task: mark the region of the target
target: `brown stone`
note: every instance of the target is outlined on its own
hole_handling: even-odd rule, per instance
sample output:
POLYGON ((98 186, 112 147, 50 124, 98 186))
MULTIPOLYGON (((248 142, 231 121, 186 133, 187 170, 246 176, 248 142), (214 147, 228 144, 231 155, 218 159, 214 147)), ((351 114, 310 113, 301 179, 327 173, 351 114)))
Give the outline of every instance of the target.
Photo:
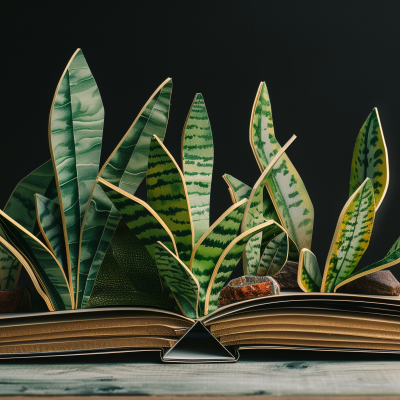
POLYGON ((298 266, 298 262, 287 261, 283 268, 276 274, 273 277, 279 284, 282 290, 287 289, 300 289, 297 282, 298 266))
POLYGON ((358 294, 381 295, 389 295, 396 296, 400 295, 400 284, 397 280, 389 270, 381 270, 354 280, 338 288, 337 292, 343 293, 358 294))
POLYGON ((32 311, 31 293, 27 287, 18 288, 6 290, 0 290, 0 313, 19 312, 27 312, 32 311))
POLYGON ((278 294, 280 293, 280 289, 279 285, 274 278, 267 276, 244 276, 231 280, 222 290, 219 298, 218 307, 221 307, 231 303, 253 298, 278 294))

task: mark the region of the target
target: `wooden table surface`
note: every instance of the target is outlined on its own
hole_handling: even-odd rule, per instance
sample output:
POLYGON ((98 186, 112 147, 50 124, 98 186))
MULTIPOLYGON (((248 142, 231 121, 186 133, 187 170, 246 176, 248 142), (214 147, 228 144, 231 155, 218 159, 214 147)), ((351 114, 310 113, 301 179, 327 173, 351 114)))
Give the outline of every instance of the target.
POLYGON ((310 395, 325 399, 338 396, 356 396, 360 399, 366 396, 393 396, 400 395, 400 357, 385 355, 376 356, 357 354, 314 353, 301 351, 293 352, 277 351, 263 352, 252 351, 243 354, 239 362, 232 364, 161 364, 157 353, 115 355, 111 356, 98 356, 17 362, 9 360, 0 362, 0 394, 4 396, 90 396, 109 395, 130 396, 135 395, 137 400, 142 396, 268 396, 289 396, 278 398, 282 400, 295 397, 299 400, 310 395))

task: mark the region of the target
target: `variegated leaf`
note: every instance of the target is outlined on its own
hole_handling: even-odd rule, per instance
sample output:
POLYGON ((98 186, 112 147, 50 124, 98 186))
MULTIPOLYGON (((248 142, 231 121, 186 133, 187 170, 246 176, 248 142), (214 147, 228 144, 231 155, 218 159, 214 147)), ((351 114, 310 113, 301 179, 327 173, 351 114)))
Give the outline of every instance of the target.
POLYGON ((322 278, 317 259, 315 255, 311 251, 307 249, 302 249, 300 253, 299 263, 298 270, 298 284, 301 289, 305 292, 319 292, 321 287, 322 278))
POLYGON ((49 299, 54 309, 59 310, 73 309, 74 305, 73 300, 73 295, 68 285, 67 280, 62 268, 53 254, 48 248, 34 236, 10 217, 0 210, 0 234, 19 252, 26 258, 49 299))
POLYGON ((204 309, 205 297, 209 282, 216 264, 219 258, 225 249, 229 244, 238 235, 245 208, 248 200, 242 200, 229 208, 214 222, 203 236, 197 243, 193 251, 190 263, 190 268, 200 285, 200 299, 199 308, 201 314, 204 309))
POLYGON ((260 260, 257 271, 257 276, 272 276, 278 273, 282 269, 285 264, 287 260, 289 248, 289 240, 288 236, 286 232, 282 232, 274 238, 267 244, 263 253, 260 260))
POLYGON ((178 253, 173 235, 165 223, 147 203, 100 178, 99 183, 101 187, 117 209, 127 225, 131 230, 142 242, 154 259, 154 246, 157 241, 161 241, 172 251, 178 256, 178 253))
POLYGON ((377 211, 386 193, 389 181, 389 169, 387 149, 381 126, 377 108, 374 108, 363 125, 358 135, 354 149, 351 167, 350 186, 349 197, 353 194, 364 181, 367 177, 371 180, 374 190, 376 206, 377 211))
POLYGON ((34 195, 37 193, 45 196, 53 200, 57 197, 57 191, 52 162, 53 161, 49 160, 20 181, 14 190, 7 203, 3 211, 26 229, 35 235, 39 234, 39 229, 36 218, 36 209, 34 195))
POLYGON ((340 215, 325 266, 321 287, 321 292, 332 292, 337 285, 349 277, 369 245, 375 214, 374 190, 370 179, 366 178, 364 182, 349 199, 345 205, 340 215))
MULTIPOLYGON (((311 248, 311 243, 314 219, 314 209, 304 184, 296 170, 286 154, 284 154, 269 175, 266 183, 271 198, 275 204, 275 208, 278 212, 281 223, 293 239, 299 249, 304 248, 311 248)), ((250 126, 250 142, 261 171, 267 167, 281 148, 275 136, 270 100, 265 83, 261 83, 259 87, 253 108, 250 126)))
POLYGON ((188 267, 194 243, 193 242, 193 228, 187 191, 183 174, 176 162, 157 136, 153 136, 150 147, 147 176, 147 191, 148 203, 158 215, 165 223, 173 234, 178 251, 179 257, 188 267))
POLYGON ((199 285, 197 280, 185 264, 160 242, 155 246, 155 258, 160 275, 172 292, 181 309, 185 316, 193 319, 198 318, 199 285))
MULTIPOLYGON (((162 140, 164 139, 168 119, 172 86, 172 82, 169 77, 157 89, 146 103, 125 135, 99 172, 99 176, 117 186, 124 187, 130 194, 134 193, 146 174, 149 149, 151 139, 154 133, 162 140), (123 175, 125 184, 121 182, 123 175)), ((96 185, 94 189, 85 215, 83 227, 81 233, 80 256, 78 270, 78 284, 77 303, 79 308, 82 303, 83 293, 90 294, 92 288, 85 290, 87 277, 96 275, 107 248, 113 232, 118 223, 117 219, 117 211, 100 187, 96 185)))
POLYGON ((69 283, 74 293, 76 293, 76 286, 80 232, 89 199, 98 173, 102 140, 104 116, 104 110, 99 91, 81 50, 78 49, 71 58, 61 78, 56 91, 50 113, 49 128, 49 135, 50 149, 54 166, 61 209, 69 275, 69 283))
POLYGON ((157 266, 154 260, 146 249, 142 242, 135 236, 122 219, 121 219, 115 231, 93 284, 92 289, 85 307, 118 306, 144 306, 165 309, 176 312, 174 306, 168 298, 168 294, 163 291, 157 266))
POLYGON ((49 248, 53 253, 66 274, 68 273, 65 245, 62 228, 55 217, 52 212, 61 211, 58 205, 45 197, 35 193, 36 207, 37 219, 40 230, 49 248))
POLYGON ((386 257, 388 256, 394 252, 398 249, 400 248, 400 237, 399 237, 390 249, 386 255, 386 257))
POLYGON ((191 107, 183 129, 182 140, 182 162, 184 175, 187 187, 194 230, 194 243, 196 243, 209 228, 210 220, 209 214, 211 185, 212 177, 214 153, 212 133, 208 116, 203 97, 201 94, 196 94, 191 107))
POLYGON ((8 251, 7 248, 0 244, 0 290, 11 289, 15 287, 17 280, 19 269, 20 262, 17 258, 13 256, 13 254, 8 251))
POLYGON ((204 308, 204 314, 206 315, 214 311, 218 308, 218 301, 221 291, 240 259, 246 245, 253 235, 257 235, 274 228, 275 222, 271 220, 250 229, 236 237, 226 248, 216 263, 214 270, 207 289, 204 308))

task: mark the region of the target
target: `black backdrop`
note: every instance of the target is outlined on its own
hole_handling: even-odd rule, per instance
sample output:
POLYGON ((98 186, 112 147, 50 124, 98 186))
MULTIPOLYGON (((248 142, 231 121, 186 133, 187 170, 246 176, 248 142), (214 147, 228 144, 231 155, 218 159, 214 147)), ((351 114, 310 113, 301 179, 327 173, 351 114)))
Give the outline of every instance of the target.
MULTIPOLYGON (((28 8, 17 3, 5 10, 1 27, 2 46, 1 79, 2 90, 1 147, 0 167, 1 175, 0 203, 4 205, 17 182, 49 158, 47 131, 48 115, 56 86, 66 64, 77 47, 82 48, 100 90, 105 108, 105 123, 102 162, 107 158, 151 94, 166 77, 171 76, 174 84, 170 117, 165 143, 176 159, 180 160, 180 140, 183 125, 195 92, 204 94, 214 136, 215 164, 212 191, 211 217, 213 221, 232 203, 221 175, 227 172, 252 186, 260 174, 248 141, 250 113, 259 82, 265 80, 270 93, 277 139, 283 144, 295 133, 298 137, 287 153, 303 178, 315 208, 313 249, 323 267, 339 214, 348 197, 348 187, 353 146, 360 128, 374 106, 378 107, 389 152, 390 184, 385 200, 378 212, 370 246, 359 266, 364 266, 383 257, 400 234, 398 203, 400 195, 400 166, 396 154, 400 146, 398 119, 400 100, 399 51, 400 25, 398 21, 400 2, 383 0, 287 1, 169 2, 108 2, 108 6, 100 6, 100 1, 87 4, 56 2, 49 8, 36 3, 28 8)), ((400 267, 392 267, 393 272, 400 278, 400 267)))

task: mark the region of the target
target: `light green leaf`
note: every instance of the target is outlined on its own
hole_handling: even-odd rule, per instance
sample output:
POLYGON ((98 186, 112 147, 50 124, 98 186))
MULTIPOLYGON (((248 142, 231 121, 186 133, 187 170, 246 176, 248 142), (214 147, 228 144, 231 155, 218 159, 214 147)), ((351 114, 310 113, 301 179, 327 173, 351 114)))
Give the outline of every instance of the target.
POLYGON ((184 315, 193 319, 198 318, 199 284, 197 280, 185 264, 160 242, 155 246, 155 257, 158 269, 161 277, 172 292, 184 315))
POLYGON ((66 276, 54 255, 48 248, 34 236, 10 217, 0 210, 0 234, 8 242, 20 253, 25 257, 35 274, 37 279, 43 288, 52 305, 55 310, 60 310, 73 309, 73 295, 68 285, 66 276))
MULTIPOLYGON (((284 154, 269 175, 266 184, 271 198, 275 204, 275 208, 278 212, 281 224, 288 232, 290 237, 292 237, 298 248, 311 248, 311 243, 314 219, 314 209, 304 184, 296 170, 286 154, 284 154)), ((281 148, 275 136, 270 101, 267 89, 265 83, 261 83, 257 94, 253 108, 250 126, 250 142, 261 171, 267 167, 281 148)))
POLYGON ((199 302, 200 313, 204 311, 205 298, 206 292, 215 266, 219 258, 229 243, 237 237, 245 208, 248 200, 242 200, 229 208, 213 223, 203 236, 197 243, 193 251, 190 263, 190 268, 200 285, 200 304, 199 302))
POLYGON ((252 236, 261 234, 265 231, 275 228, 275 222, 271 220, 250 229, 236 237, 226 248, 218 260, 213 271, 213 273, 208 286, 205 298, 204 315, 206 315, 216 310, 218 306, 218 300, 222 289, 226 283, 240 259, 246 245, 252 236))
POLYGON ((322 279, 321 274, 316 256, 308 249, 302 249, 300 253, 299 263, 298 270, 298 284, 301 289, 305 292, 318 292, 320 291, 322 279))
POLYGON ((386 257, 393 253, 398 249, 400 248, 400 237, 399 237, 390 249, 386 255, 386 257))
POLYGON ((351 167, 350 186, 349 197, 353 194, 364 181, 367 177, 371 180, 374 190, 376 206, 377 211, 387 191, 389 180, 389 169, 387 149, 381 126, 377 108, 374 108, 363 125, 358 135, 354 149, 351 167))
POLYGON ((147 179, 147 187, 148 203, 158 215, 165 223, 173 234, 178 251, 179 257, 188 267, 194 243, 193 242, 193 228, 187 192, 184 177, 176 162, 157 136, 154 136, 151 142, 148 164, 147 179))
POLYGON ((17 278, 19 274, 19 265, 20 265, 19 261, 11 252, 7 250, 7 248, 0 244, 0 290, 10 289, 14 288, 17 282, 17 278))
MULTIPOLYGON (((99 176, 117 186, 123 186, 130 194, 134 194, 147 171, 147 160, 151 138, 154 133, 162 140, 164 139, 168 118, 172 86, 172 82, 169 77, 157 89, 146 103, 125 135, 99 172, 99 176), (123 174, 130 170, 132 174, 123 174), (124 183, 120 180, 125 177, 124 183), (129 182, 129 176, 133 177, 129 182)), ((85 217, 81 235, 80 256, 78 270, 78 285, 77 302, 79 308, 81 304, 84 292, 88 295, 87 291, 91 293, 91 288, 85 290, 87 277, 96 275, 105 253, 112 235, 112 231, 118 223, 115 219, 118 211, 113 206, 98 184, 93 191, 85 217)))
POLYGON ((266 246, 259 263, 257 271, 257 276, 273 276, 279 272, 283 267, 287 260, 289 248, 289 240, 288 236, 286 232, 282 232, 270 241, 266 246))
POLYGON ((341 212, 328 255, 321 286, 321 292, 332 292, 337 285, 349 277, 363 255, 369 244, 371 234, 375 216, 375 209, 374 192, 372 184, 368 177, 364 182, 349 199, 341 212))
POLYGON ((212 177, 214 153, 212 133, 208 116, 203 97, 201 94, 196 94, 191 107, 183 130, 182 139, 182 162, 184 175, 187 187, 194 230, 194 243, 196 243, 209 228, 210 220, 209 214, 211 185, 212 177))
POLYGON ((69 274, 69 283, 74 293, 76 293, 76 286, 80 232, 89 199, 98 173, 102 139, 104 116, 104 110, 99 91, 81 50, 79 48, 71 58, 61 78, 56 91, 50 113, 49 130, 50 149, 55 172, 62 216, 69 274))

